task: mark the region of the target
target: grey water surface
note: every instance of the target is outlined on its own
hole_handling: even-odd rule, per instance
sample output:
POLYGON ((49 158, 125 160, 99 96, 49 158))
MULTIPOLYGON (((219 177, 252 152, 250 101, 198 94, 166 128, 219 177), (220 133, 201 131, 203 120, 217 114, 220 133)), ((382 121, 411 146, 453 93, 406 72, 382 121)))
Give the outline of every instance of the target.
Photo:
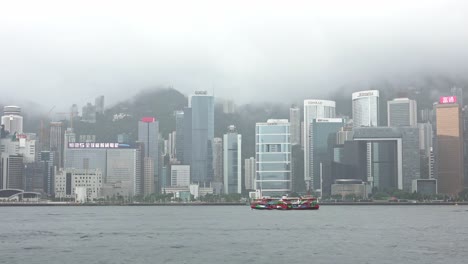
POLYGON ((468 263, 468 206, 323 206, 317 211, 255 211, 246 206, 113 206, 93 207, 82 206, 78 207, 0 207, 0 263, 180 263, 342 263, 425 263, 468 263))

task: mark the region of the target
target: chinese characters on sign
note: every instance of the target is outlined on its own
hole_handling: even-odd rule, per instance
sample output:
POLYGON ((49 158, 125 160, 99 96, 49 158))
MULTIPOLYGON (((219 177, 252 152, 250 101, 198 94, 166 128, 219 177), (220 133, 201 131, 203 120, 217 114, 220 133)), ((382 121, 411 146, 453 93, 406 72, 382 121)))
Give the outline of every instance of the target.
POLYGON ((119 148, 119 143, 68 143, 68 148, 119 148))
POLYGON ((448 104, 457 103, 457 97, 455 96, 444 96, 439 98, 439 103, 442 104, 448 104))

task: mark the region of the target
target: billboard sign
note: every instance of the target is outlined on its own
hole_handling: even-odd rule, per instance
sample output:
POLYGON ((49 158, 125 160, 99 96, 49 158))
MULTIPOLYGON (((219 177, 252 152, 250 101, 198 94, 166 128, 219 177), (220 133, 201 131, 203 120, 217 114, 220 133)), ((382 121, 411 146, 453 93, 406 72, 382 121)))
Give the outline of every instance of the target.
POLYGON ((151 123, 155 122, 155 118, 153 117, 143 117, 141 120, 142 122, 147 123, 151 123))
POLYGON ((120 143, 68 143, 68 148, 74 148, 85 149, 89 148, 94 149, 102 149, 115 148, 119 148, 120 143))
POLYGON ((455 96, 443 96, 439 98, 439 104, 452 104, 457 103, 457 97, 455 96))

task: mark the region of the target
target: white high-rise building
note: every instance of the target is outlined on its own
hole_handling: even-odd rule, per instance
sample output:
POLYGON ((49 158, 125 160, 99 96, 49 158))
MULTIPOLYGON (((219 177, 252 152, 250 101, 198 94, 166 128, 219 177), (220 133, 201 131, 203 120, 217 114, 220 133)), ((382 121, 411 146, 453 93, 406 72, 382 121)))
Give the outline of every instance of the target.
POLYGON ((390 127, 409 126, 413 126, 411 127, 417 126, 417 104, 415 100, 411 100, 407 98, 397 98, 387 102, 387 106, 388 126, 390 127))
POLYGON ((379 90, 368 90, 366 91, 362 91, 356 92, 352 94, 352 103, 353 123, 353 127, 374 127, 379 125, 379 90))
POLYGON ((292 145, 296 145, 301 144, 301 138, 300 140, 301 133, 300 128, 301 130, 300 110, 297 106, 293 105, 290 109, 290 122, 291 128, 290 126, 291 132, 291 143, 292 145))
POLYGON ((1 124, 4 125, 4 129, 10 133, 11 135, 15 133, 20 134, 24 133, 23 132, 23 118, 21 115, 21 108, 17 106, 5 106, 4 109, 4 114, 1 118, 1 124))
POLYGON ((310 184, 311 178, 311 160, 312 156, 311 155, 313 147, 311 143, 313 141, 310 137, 310 125, 314 119, 321 118, 335 118, 336 114, 336 104, 334 101, 324 100, 313 100, 304 100, 304 123, 303 127, 304 143, 304 179, 306 184, 310 184))

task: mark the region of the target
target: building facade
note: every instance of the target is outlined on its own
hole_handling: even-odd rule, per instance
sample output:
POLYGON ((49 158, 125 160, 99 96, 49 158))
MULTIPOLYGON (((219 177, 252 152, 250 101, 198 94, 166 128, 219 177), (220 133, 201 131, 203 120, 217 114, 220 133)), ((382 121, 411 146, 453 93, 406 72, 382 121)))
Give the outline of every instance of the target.
POLYGON ((387 102, 387 117, 388 115, 387 121, 389 127, 396 126, 413 126, 411 127, 417 126, 417 105, 416 101, 405 98, 397 98, 387 102))
POLYGON ((174 187, 188 187, 190 184, 190 166, 188 165, 172 165, 171 168, 171 186, 174 187))
POLYGON ((353 123, 353 127, 372 127, 379 126, 379 90, 369 90, 367 91, 362 91, 356 92, 352 94, 352 105, 353 123))
POLYGON ((251 158, 245 159, 244 163, 244 167, 245 173, 244 172, 245 184, 245 189, 248 190, 254 190, 255 188, 255 175, 256 165, 255 158, 253 157, 249 157, 251 158))
MULTIPOLYGON (((313 138, 310 137, 310 126, 314 119, 319 118, 335 118, 336 114, 335 109, 337 104, 333 101, 323 100, 304 100, 304 123, 303 127, 304 143, 304 179, 306 184, 309 185, 312 181, 312 166, 311 168, 312 151, 313 145, 312 147, 313 138)), ((307 186, 307 189, 311 188, 311 186, 307 186)))
POLYGON ((103 180, 102 173, 98 170, 65 169, 58 172, 55 177, 55 198, 76 198, 77 191, 85 189, 85 196, 87 201, 93 201, 101 196, 101 191, 103 184, 103 180))
POLYGON ((301 127, 300 110, 296 105, 293 105, 289 110, 289 119, 291 127, 291 144, 293 145, 297 145, 301 144, 301 138, 300 140, 301 134, 301 130, 300 132, 301 127))
POLYGON ((17 106, 5 106, 3 110, 4 114, 1 118, 1 125, 4 125, 4 129, 10 133, 12 136, 15 132, 19 134, 23 133, 23 118, 21 115, 21 108, 17 106))
POLYGON ((239 195, 242 191, 242 161, 241 157, 242 135, 238 134, 235 126, 230 125, 228 129, 228 133, 224 135, 224 160, 223 164, 224 172, 224 193, 227 194, 238 193, 239 195))
MULTIPOLYGON (((160 159, 159 128, 159 122, 153 117, 143 117, 138 123, 138 142, 144 143, 144 154, 145 158, 152 158, 153 176, 154 183, 150 185, 154 188, 158 187, 159 177, 159 165, 160 159)), ((147 182, 145 178, 144 183, 146 186, 147 182)), ((156 192, 155 188, 151 193, 156 192)))
POLYGON ((456 196, 463 190, 464 164, 463 133, 461 116, 462 115, 460 106, 455 102, 447 102, 441 98, 440 102, 436 107, 436 161, 438 185, 438 193, 456 196))
POLYGON ((290 131, 290 125, 288 120, 280 119, 271 119, 264 123, 256 123, 256 175, 255 184, 256 190, 260 190, 263 196, 273 196, 280 197, 286 193, 291 192, 292 185, 291 170, 291 154, 290 131))

